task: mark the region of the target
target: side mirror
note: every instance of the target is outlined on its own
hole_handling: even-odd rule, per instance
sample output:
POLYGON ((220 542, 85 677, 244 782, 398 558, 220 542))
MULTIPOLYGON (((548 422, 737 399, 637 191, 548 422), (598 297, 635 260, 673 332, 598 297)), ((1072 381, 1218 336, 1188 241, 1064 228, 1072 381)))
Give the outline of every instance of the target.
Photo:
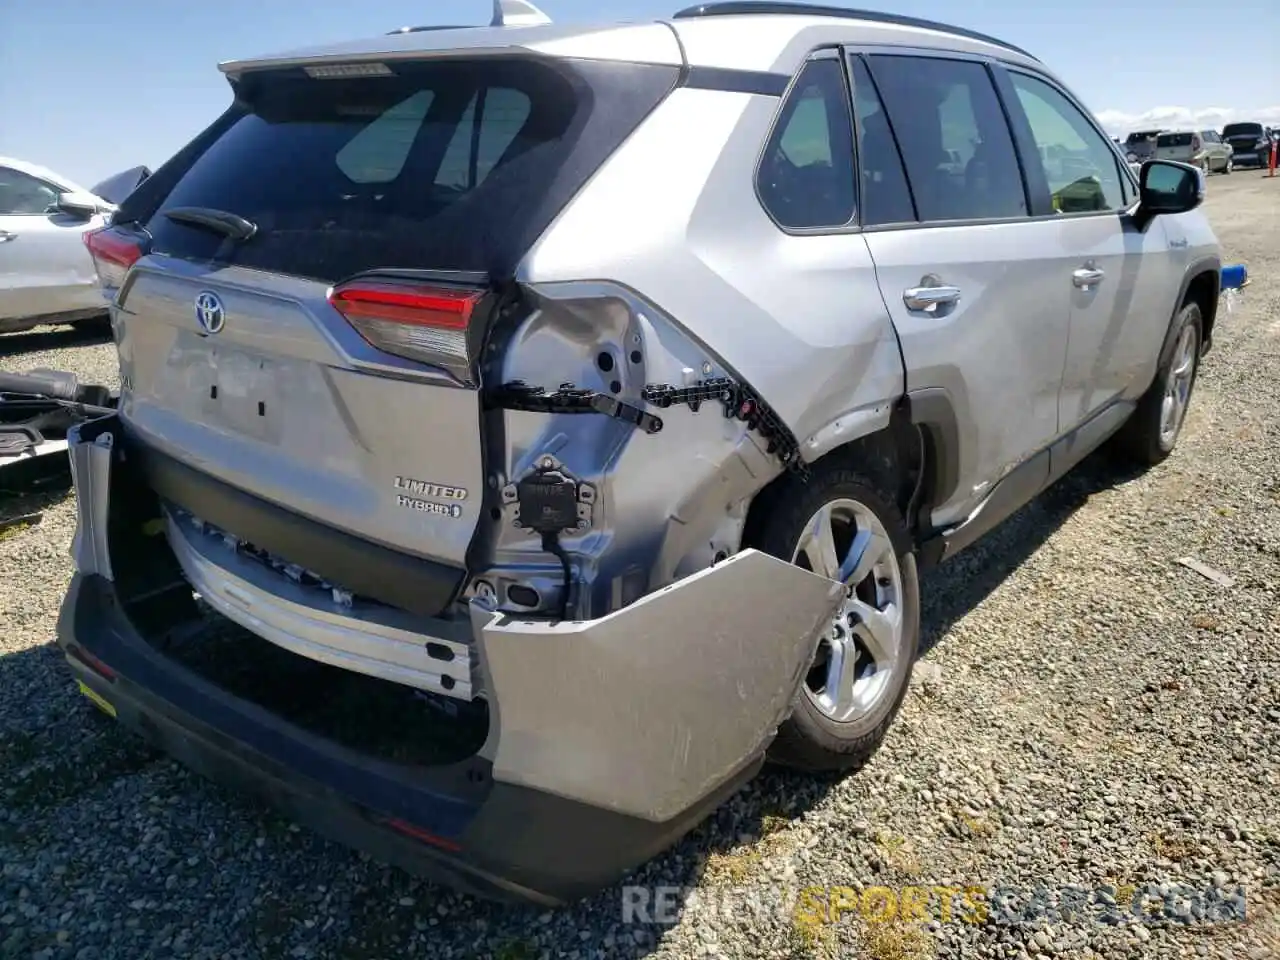
POLYGON ((61 212, 71 215, 88 219, 109 208, 100 199, 91 194, 75 192, 60 193, 57 203, 57 209, 61 212))
POLYGON ((1204 179, 1201 171, 1191 165, 1178 162, 1161 160, 1147 160, 1141 168, 1138 212, 1144 223, 1156 216, 1183 213, 1196 209, 1203 201, 1205 193, 1204 179))

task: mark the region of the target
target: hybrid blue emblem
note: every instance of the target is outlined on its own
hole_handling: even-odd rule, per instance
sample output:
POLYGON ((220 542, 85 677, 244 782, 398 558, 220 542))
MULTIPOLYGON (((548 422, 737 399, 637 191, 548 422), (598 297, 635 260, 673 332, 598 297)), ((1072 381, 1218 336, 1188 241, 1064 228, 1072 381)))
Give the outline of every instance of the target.
POLYGON ((225 309, 219 297, 213 292, 205 291, 198 294, 195 300, 195 313, 198 324, 207 334, 217 334, 222 330, 225 324, 225 309))

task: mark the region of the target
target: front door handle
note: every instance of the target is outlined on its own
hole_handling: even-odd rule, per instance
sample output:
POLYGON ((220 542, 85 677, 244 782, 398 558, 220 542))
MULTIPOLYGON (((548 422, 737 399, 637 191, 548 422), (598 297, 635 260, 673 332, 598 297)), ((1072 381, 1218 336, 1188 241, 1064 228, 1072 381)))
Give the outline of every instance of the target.
POLYGON ((935 312, 940 305, 955 303, 961 298, 960 288, 952 286, 939 285, 937 286, 922 286, 906 289, 903 293, 903 299, 907 308, 914 311, 935 312))
POLYGON ((1090 267, 1086 267, 1075 270, 1073 274, 1073 283, 1078 288, 1086 289, 1100 283, 1105 278, 1105 272, 1099 269, 1090 267))
POLYGON ((17 239, 18 235, 4 230, 0 230, 0 243, 8 242, 17 239))

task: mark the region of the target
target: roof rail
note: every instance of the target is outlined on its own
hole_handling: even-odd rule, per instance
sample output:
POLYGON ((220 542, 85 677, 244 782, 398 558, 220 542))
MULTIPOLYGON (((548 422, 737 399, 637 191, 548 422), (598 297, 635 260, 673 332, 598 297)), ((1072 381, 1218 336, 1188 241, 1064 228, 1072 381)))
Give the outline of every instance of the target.
POLYGON ((441 30, 466 29, 468 28, 462 25, 428 25, 426 26, 405 26, 395 30, 389 31, 387 35, 391 35, 441 30))
POLYGON ((934 30, 1002 47, 1039 62, 1032 54, 1012 44, 978 32, 929 20, 877 11, 871 11, 799 2, 780 2, 776 0, 726 0, 702 4, 681 10, 672 19, 688 19, 713 16, 756 15, 794 15, 853 19, 877 23, 934 30))

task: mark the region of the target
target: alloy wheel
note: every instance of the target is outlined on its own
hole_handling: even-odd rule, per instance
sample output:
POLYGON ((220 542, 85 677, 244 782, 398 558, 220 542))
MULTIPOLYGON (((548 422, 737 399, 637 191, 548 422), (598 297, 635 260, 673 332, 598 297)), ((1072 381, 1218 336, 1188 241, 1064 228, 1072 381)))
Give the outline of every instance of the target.
POLYGON ((832 720, 843 722, 858 720, 878 710, 893 688, 893 674, 903 666, 903 577, 895 548, 882 522, 868 506, 849 498, 829 502, 811 516, 793 553, 792 563, 846 585, 846 597, 821 641, 805 683, 805 693, 820 712, 832 720))
POLYGON ((1194 327, 1188 323, 1183 329, 1178 339, 1162 402, 1159 437, 1162 446, 1166 449, 1171 448, 1182 427, 1190 397, 1197 362, 1195 347, 1198 338, 1194 327))

